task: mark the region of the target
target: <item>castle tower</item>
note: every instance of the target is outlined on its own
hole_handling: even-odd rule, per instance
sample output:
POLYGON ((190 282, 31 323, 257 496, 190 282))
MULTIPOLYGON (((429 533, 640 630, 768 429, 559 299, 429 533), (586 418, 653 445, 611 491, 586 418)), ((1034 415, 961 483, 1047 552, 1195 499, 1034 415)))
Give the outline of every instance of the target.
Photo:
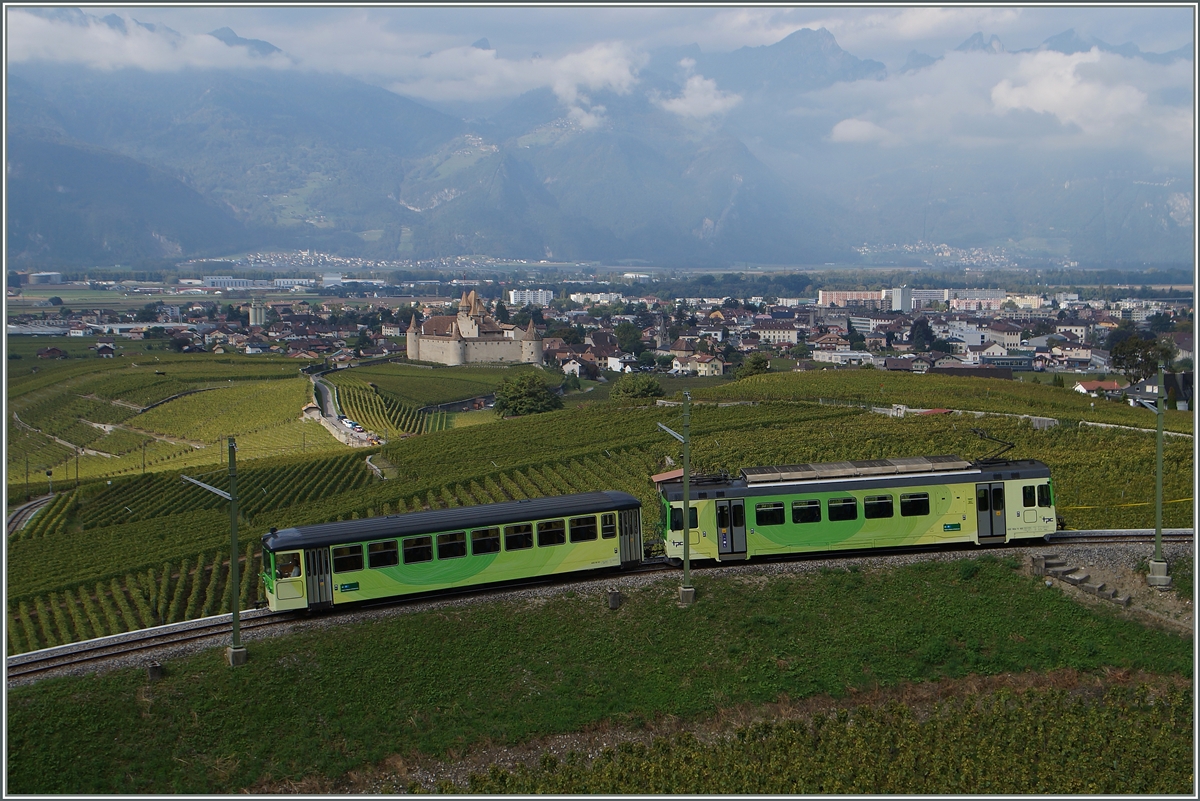
POLYGON ((414 361, 420 361, 420 325, 417 320, 415 312, 408 328, 406 339, 407 359, 414 361))

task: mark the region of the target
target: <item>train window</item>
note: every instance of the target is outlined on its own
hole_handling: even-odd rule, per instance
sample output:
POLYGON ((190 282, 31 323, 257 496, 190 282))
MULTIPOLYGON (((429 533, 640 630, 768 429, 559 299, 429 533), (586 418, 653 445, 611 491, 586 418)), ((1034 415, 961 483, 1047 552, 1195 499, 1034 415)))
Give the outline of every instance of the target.
POLYGON ((616 515, 613 513, 606 513, 601 515, 601 537, 607 539, 616 537, 617 533, 616 515))
POLYGON ((500 532, 499 528, 488 528, 486 529, 476 530, 472 531, 472 553, 476 555, 494 553, 500 552, 500 532))
POLYGON ((732 504, 732 523, 734 528, 737 529, 744 528, 745 524, 744 508, 741 502, 735 501, 732 504))
POLYGON ((828 500, 828 517, 829 521, 845 521, 857 519, 857 500, 851 496, 846 498, 833 498, 828 500))
POLYGON ((978 487, 976 498, 978 512, 985 512, 989 511, 989 491, 987 487, 978 487))
POLYGON ((565 543, 566 539, 565 523, 562 519, 558 520, 539 522, 537 526, 538 542, 539 547, 553 546, 565 543))
POLYGON ((570 530, 570 538, 571 542, 579 542, 597 540, 597 528, 595 516, 587 516, 588 517, 573 518, 569 520, 570 530))
POLYGON ((283 553, 275 555, 275 560, 277 569, 276 578, 280 579, 301 577, 302 573, 300 554, 297 551, 292 553, 283 553))
POLYGON ((1038 507, 1048 507, 1052 506, 1052 500, 1049 484, 1037 485, 1037 489, 1038 507))
POLYGON ((382 542, 368 543, 368 564, 370 568, 382 568, 394 566, 399 563, 399 555, 397 543, 394 539, 382 542))
POLYGON ((332 549, 333 559, 333 572, 338 573, 355 571, 363 569, 363 558, 361 545, 336 547, 332 549))
POLYGON ((1029 507, 1036 507, 1036 489, 1034 485, 1027 485, 1022 487, 1022 492, 1023 506, 1028 508, 1029 507))
POLYGON ((437 538, 438 551, 437 556, 439 560, 463 557, 466 555, 466 535, 465 531, 451 533, 439 534, 437 538))
POLYGON ((864 497, 864 519, 873 519, 890 518, 894 516, 894 502, 892 495, 876 495, 864 497))
POLYGON ((1003 487, 994 487, 991 491, 991 496, 992 510, 996 512, 1000 512, 1004 510, 1004 491, 1003 487))
MULTIPOLYGON (((680 532, 683 528, 682 507, 672 507, 671 512, 671 530, 680 532)), ((690 528, 698 528, 698 513, 695 506, 689 506, 689 516, 690 528)))
POLYGON ((729 518, 730 518, 728 506, 724 504, 718 504, 716 509, 717 527, 720 529, 729 528, 730 523, 729 518))
POLYGON ((784 503, 765 503, 763 504, 757 504, 755 508, 756 525, 761 526, 769 526, 782 525, 784 522, 784 503))
POLYGON ((531 548, 533 544, 531 524, 519 524, 505 527, 505 551, 511 551, 531 548))
POLYGON ((792 521, 794 524, 813 523, 821 522, 821 505, 818 499, 794 501, 792 504, 792 521))
POLYGON ((901 517, 918 516, 925 516, 930 514, 929 493, 901 493, 900 498, 901 517))
POLYGON ((410 564, 431 561, 433 557, 432 552, 432 538, 428 536, 410 538, 403 540, 403 560, 405 564, 410 564))

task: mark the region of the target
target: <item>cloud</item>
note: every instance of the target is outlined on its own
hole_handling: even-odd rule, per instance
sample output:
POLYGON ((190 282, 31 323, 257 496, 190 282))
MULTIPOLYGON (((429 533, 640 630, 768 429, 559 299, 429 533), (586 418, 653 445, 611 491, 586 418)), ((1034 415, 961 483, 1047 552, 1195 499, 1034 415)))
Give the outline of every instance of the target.
POLYGON ((1162 66, 1097 51, 1069 56, 1049 51, 1019 54, 947 53, 944 59, 918 72, 891 75, 884 81, 861 81, 842 84, 804 96, 792 115, 798 119, 826 119, 827 138, 834 142, 880 145, 945 146, 971 148, 1000 145, 1062 149, 1129 150, 1184 163, 1192 159, 1193 106, 1178 100, 1178 88, 1191 86, 1191 61, 1162 66), (1176 98, 1172 103, 1155 98, 1176 98))
POLYGON ((1094 48, 1090 52, 1067 55, 1051 51, 1021 55, 1015 78, 1002 80, 992 88, 991 99, 998 114, 1021 109, 1053 114, 1066 124, 1075 124, 1087 134, 1105 133, 1112 130, 1123 116, 1140 114, 1146 106, 1146 94, 1135 87, 1122 83, 1108 85, 1095 81, 1085 81, 1078 71, 1079 65, 1100 62, 1101 52, 1094 48))
POLYGON ((874 123, 866 120, 851 118, 838 122, 830 132, 829 140, 835 142, 875 142, 888 143, 895 139, 893 135, 885 129, 874 123))
POLYGON ((150 30, 137 24, 129 17, 124 17, 124 31, 106 24, 93 16, 81 16, 76 23, 60 19, 49 19, 17 9, 7 9, 8 45, 6 56, 9 63, 36 61, 77 63, 91 68, 107 70, 132 67, 155 71, 171 71, 189 67, 223 67, 264 66, 284 68, 291 64, 283 53, 265 57, 253 55, 244 47, 230 47, 208 34, 181 35, 150 30))
POLYGON ((723 92, 718 89, 715 81, 699 75, 692 75, 686 82, 683 93, 678 97, 666 100, 659 100, 658 104, 664 109, 677 115, 694 119, 702 119, 719 114, 723 114, 739 104, 742 100, 741 95, 723 92))

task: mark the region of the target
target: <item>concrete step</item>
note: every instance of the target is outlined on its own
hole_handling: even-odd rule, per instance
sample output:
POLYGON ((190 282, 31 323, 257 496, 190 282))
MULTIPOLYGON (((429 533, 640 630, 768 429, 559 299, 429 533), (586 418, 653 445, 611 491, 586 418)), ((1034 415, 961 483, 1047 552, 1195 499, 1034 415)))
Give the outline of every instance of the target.
POLYGON ((1084 572, 1078 572, 1074 573, 1061 575, 1063 580, 1073 585, 1077 586, 1082 584, 1090 579, 1090 575, 1084 572))
POLYGON ((1045 572, 1049 575, 1062 578, 1066 574, 1074 572, 1077 568, 1070 566, 1055 566, 1053 567, 1047 567, 1045 572))
POLYGON ((1084 583, 1079 585, 1082 590, 1091 594, 1099 596, 1101 592, 1105 591, 1106 587, 1104 583, 1097 584, 1089 583, 1084 583))
POLYGON ((1119 605, 1124 607, 1128 607, 1131 599, 1130 595, 1127 593, 1122 595, 1114 597, 1111 600, 1119 605))
POLYGON ((1102 588, 1097 593, 1097 597, 1104 599, 1112 600, 1116 597, 1117 590, 1112 588, 1102 588))

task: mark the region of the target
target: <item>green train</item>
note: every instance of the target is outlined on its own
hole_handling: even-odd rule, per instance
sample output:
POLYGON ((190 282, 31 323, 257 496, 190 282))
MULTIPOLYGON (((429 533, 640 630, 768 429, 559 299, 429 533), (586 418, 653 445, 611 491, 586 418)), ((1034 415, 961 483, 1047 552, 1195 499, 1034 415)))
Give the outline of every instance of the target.
MULTIPOLYGON (((986 460, 970 462, 953 455, 744 468, 738 476, 697 476, 689 481, 689 559, 735 561, 765 555, 917 545, 998 544, 1021 538, 1047 537, 1058 528, 1053 485, 1046 465, 1037 461, 986 460)), ((682 479, 671 474, 658 483, 663 505, 666 556, 672 560, 682 559, 684 539, 682 479)))
POLYGON ((634 496, 614 490, 421 512, 274 530, 263 536, 263 579, 269 609, 276 611, 303 609, 315 610, 418 593, 526 578, 636 564, 642 560, 641 504, 634 496))
MULTIPOLYGON (((1001 543, 1020 538, 1046 537, 1058 528, 1049 468, 1037 461, 988 460, 969 462, 952 455, 742 469, 739 476, 696 476, 689 482, 689 556, 695 560, 737 561, 759 556, 843 549, 871 549, 920 544, 1001 543)), ((413 594, 573 572, 631 566, 643 561, 641 504, 634 496, 618 491, 595 492, 406 514, 275 530, 263 536, 263 577, 268 607, 273 611, 322 609, 413 594)), ((682 481, 668 476, 658 483, 664 519, 666 557, 674 562, 683 556, 682 481)))

